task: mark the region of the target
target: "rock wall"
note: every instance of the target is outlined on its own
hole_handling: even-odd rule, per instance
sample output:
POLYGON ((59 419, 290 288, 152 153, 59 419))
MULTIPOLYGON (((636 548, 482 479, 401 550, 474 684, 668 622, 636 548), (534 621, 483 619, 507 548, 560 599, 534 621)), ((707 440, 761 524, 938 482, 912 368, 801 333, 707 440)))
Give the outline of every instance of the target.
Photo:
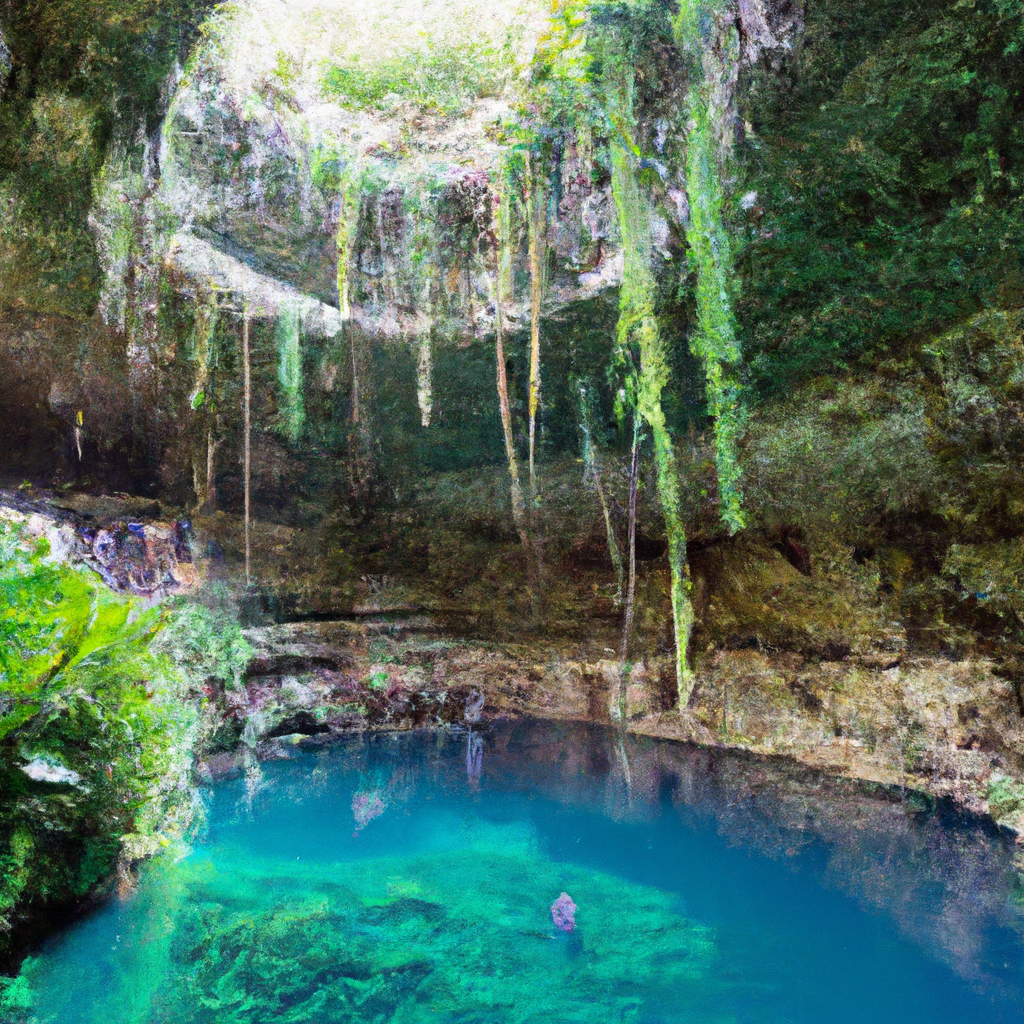
MULTIPOLYGON (((463 679, 454 708, 494 670, 503 709, 603 718, 610 701, 639 728, 784 751, 981 800, 998 772, 1017 773, 1021 695, 1020 475, 1021 331, 1014 249, 1019 73, 1008 61, 1018 23, 991 4, 978 11, 990 33, 964 34, 960 7, 914 8, 895 26, 884 5, 750 3, 707 7, 683 35, 666 5, 566 6, 558 19, 533 6, 418 4, 415 19, 344 4, 311 4, 300 22, 277 0, 253 0, 216 11, 193 45, 186 32, 174 46, 149 23, 129 24, 134 40, 160 37, 131 120, 103 118, 86 102, 83 63, 31 100, 24 76, 47 73, 24 12, 7 32, 12 68, 0 112, 26 136, 29 153, 4 152, 0 364, 5 390, 0 476, 81 494, 124 491, 160 502, 160 518, 189 521, 224 554, 223 574, 237 580, 244 553, 244 403, 251 409, 252 588, 242 601, 254 629, 291 629, 288 619, 362 623, 323 669, 352 675, 353 700, 334 699, 331 682, 303 681, 266 720, 324 712, 327 721, 430 720, 454 668, 435 673, 428 643, 451 644, 463 679), (616 146, 645 200, 649 296, 667 352, 662 406, 678 469, 696 622, 691 651, 697 684, 687 714, 671 720, 668 545, 649 440, 639 450, 637 621, 630 665, 613 670, 624 615, 606 537, 627 535, 631 430, 628 365, 618 331, 626 253, 611 180, 616 146), (697 201, 686 166, 696 147, 690 114, 697 63, 720 184, 718 234, 732 247, 736 359, 726 369, 742 405, 735 419, 736 486, 747 528, 732 538, 721 524, 720 415, 702 349, 697 201), (518 536, 507 455, 529 449, 533 333, 541 356, 531 554, 518 536), (628 52, 634 74, 631 123, 616 122, 594 66, 628 52), (386 649, 388 623, 427 647, 378 665, 364 623, 379 617, 386 649), (956 156, 943 103, 989 141, 956 156), (580 387, 590 408, 599 494, 581 442, 580 387), (495 356, 502 321, 510 436, 503 433, 495 356), (958 72, 940 80, 913 78, 927 56, 958 72), (925 140, 937 140, 927 175, 909 157, 925 140), (397 688, 394 707, 367 682, 382 671, 397 688), (45 190, 74 204, 31 206, 45 190)), ((254 672, 253 709, 276 708, 282 672, 254 672)))

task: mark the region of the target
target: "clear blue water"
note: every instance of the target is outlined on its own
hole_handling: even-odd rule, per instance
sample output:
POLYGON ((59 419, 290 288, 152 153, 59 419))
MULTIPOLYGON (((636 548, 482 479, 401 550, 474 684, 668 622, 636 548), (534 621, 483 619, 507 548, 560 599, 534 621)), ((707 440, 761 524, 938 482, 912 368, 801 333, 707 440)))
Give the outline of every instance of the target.
POLYGON ((910 796, 829 779, 779 762, 612 734, 600 728, 529 722, 496 727, 483 735, 423 734, 366 737, 264 766, 265 785, 249 806, 241 779, 212 787, 205 831, 184 857, 165 857, 145 866, 136 894, 110 903, 50 941, 25 967, 22 994, 28 1019, 63 1024, 118 1024, 396 1021, 732 1022, 736 1024, 892 1024, 1024 1021, 1024 906, 1008 840, 993 828, 910 796), (577 905, 573 933, 555 927, 549 907, 565 891, 577 905))

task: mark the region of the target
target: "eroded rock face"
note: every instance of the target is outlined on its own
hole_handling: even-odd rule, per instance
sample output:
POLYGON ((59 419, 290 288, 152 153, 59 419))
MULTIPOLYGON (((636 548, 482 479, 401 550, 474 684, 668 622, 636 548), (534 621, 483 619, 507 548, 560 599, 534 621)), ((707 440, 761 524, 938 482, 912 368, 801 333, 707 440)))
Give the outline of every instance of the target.
MULTIPOLYGON (((299 20, 285 4, 254 0, 216 17, 170 102, 161 155, 162 199, 180 220, 184 232, 194 232, 229 255, 240 256, 259 271, 327 303, 338 305, 338 230, 350 236, 353 303, 359 321, 389 335, 423 332, 422 317, 439 305, 472 322, 489 300, 483 266, 459 268, 454 249, 472 240, 458 238, 460 217, 490 219, 489 180, 505 147, 497 139, 510 112, 509 91, 543 24, 538 8, 462 1, 456 4, 416 3, 386 13, 357 4, 316 3, 299 20), (438 224, 448 218, 448 238, 438 224)), ((189 260, 171 256, 188 274, 196 274, 189 260)))
MULTIPOLYGON (((133 175, 111 170, 92 220, 107 268, 109 336, 70 321, 11 315, 0 328, 23 437, 59 453, 64 477, 160 492, 179 504, 206 501, 201 524, 236 567, 242 548, 241 318, 251 318, 255 573, 282 616, 402 615, 429 621, 435 636, 525 640, 526 581, 513 527, 494 387, 496 292, 501 285, 516 444, 525 449, 524 329, 529 321, 529 243, 521 214, 500 276, 494 203, 524 204, 500 169, 517 144, 513 121, 531 114, 521 77, 550 32, 540 5, 417 3, 386 11, 350 3, 306 3, 303 18, 279 0, 249 0, 217 13, 189 63, 167 83, 167 121, 133 175), (108 480, 100 469, 132 458, 136 478, 108 480), (297 393, 305 400, 306 434, 286 409, 297 393), (219 303, 218 353, 204 315, 219 303), (211 478, 220 491, 221 513, 208 500, 211 478), (134 230, 138 252, 116 248, 134 230)), ((756 410, 742 450, 751 535, 726 543, 718 527, 699 369, 679 357, 671 383, 691 553, 701 679, 692 713, 692 734, 796 752, 879 743, 886 773, 898 767, 911 721, 920 721, 928 750, 969 765, 975 798, 992 767, 1012 769, 1021 658, 1010 627, 1022 608, 1015 567, 1021 545, 1008 516, 1020 503, 1020 333, 1017 314, 987 313, 925 346, 917 364, 884 364, 872 378, 814 384, 756 410), (941 666, 958 658, 979 668, 961 700, 946 687, 941 666), (978 707, 984 726, 956 728, 961 704, 978 707), (747 681, 731 699, 714 695, 732 674, 747 681), (937 711, 910 712, 933 688, 937 711)), ((578 649, 550 655, 554 670, 521 671, 519 655, 502 662, 512 709, 601 717, 617 680, 605 657, 619 646, 619 619, 595 494, 578 485, 575 379, 607 379, 623 260, 607 171, 591 137, 558 135, 548 178, 540 521, 550 637, 578 649), (530 687, 556 679, 540 697, 530 687)), ((777 67, 804 27, 802 5, 739 0, 708 19, 699 42, 720 147, 740 149, 736 104, 744 68, 777 67)), ((686 85, 678 55, 665 45, 649 56, 660 76, 639 105, 636 139, 652 196, 652 250, 678 279, 691 205, 678 157, 686 129, 676 118, 686 85)), ((628 680, 624 715, 652 721, 672 701, 659 668, 667 614, 663 531, 650 477, 640 514, 642 561, 636 652, 649 668, 628 680)), ((444 720, 438 679, 407 669, 378 675, 364 720, 444 720)), ((334 698, 307 681, 298 689, 261 684, 252 706, 297 727, 334 698)), ((613 522, 621 531, 626 479, 621 448, 601 453, 613 522)), ((485 664, 468 653, 458 669, 472 685, 484 685, 485 664)), ((751 191, 738 204, 755 235, 762 201, 751 191)), ((612 435, 615 412, 609 396, 596 414, 612 435)), ((687 317, 671 322, 684 350, 687 317)), ((267 678, 303 674, 279 665, 267 678)))
POLYGON ((147 597, 155 600, 195 591, 207 575, 208 557, 200 564, 200 545, 187 521, 159 521, 159 503, 111 498, 92 499, 84 495, 73 495, 61 505, 29 500, 15 493, 0 491, 0 522, 15 525, 31 542, 42 541, 47 545, 47 559, 56 563, 83 565, 95 572, 109 588, 117 592, 147 597))
POLYGON ((810 654, 724 645, 696 659, 697 686, 686 710, 677 709, 672 657, 651 653, 624 666, 602 649, 599 631, 587 641, 540 639, 517 645, 452 633, 451 626, 426 616, 367 615, 326 623, 295 623, 254 628, 246 633, 255 653, 244 688, 214 696, 224 720, 214 745, 216 771, 238 763, 243 733, 262 758, 288 757, 293 744, 321 744, 352 730, 462 727, 524 717, 614 724, 629 732, 788 757, 827 772, 950 798, 977 813, 991 812, 1005 827, 1021 830, 1024 790, 1019 784, 1024 726, 1010 685, 996 674, 999 666, 981 656, 957 661, 865 646, 857 653, 824 651, 810 654))
MULTIPOLYGON (((170 260, 189 277, 201 281, 204 270, 189 256, 187 234, 195 234, 228 257, 241 258, 260 273, 326 303, 348 306, 338 289, 338 236, 345 235, 353 314, 369 333, 395 337, 422 334, 430 323, 473 334, 493 330, 495 240, 490 208, 501 196, 502 162, 518 144, 515 122, 531 116, 532 95, 525 84, 535 52, 558 31, 541 5, 417 2, 380 12, 352 2, 308 5, 301 20, 280 0, 248 0, 215 16, 173 94, 162 136, 160 202, 173 212, 187 238, 169 250, 170 260)), ((616 218, 607 171, 595 163, 592 138, 557 138, 545 236, 553 259, 545 306, 552 311, 617 285, 622 272, 616 218)), ((716 81, 714 103, 723 146, 732 146, 737 79, 740 62, 754 63, 767 51, 786 49, 802 27, 802 6, 746 0, 717 11, 705 61, 716 81)), ((685 177, 653 157, 649 162, 667 186, 677 224, 655 226, 655 241, 666 253, 687 214, 685 177)), ((525 238, 510 241, 515 271, 505 289, 506 317, 513 323, 523 315, 529 292, 515 279, 525 274, 525 238)), ((653 151, 664 152, 667 124, 663 118, 651 129, 653 151)), ((254 284, 235 283, 246 294, 254 284)), ((521 204, 522 196, 501 200, 521 204)))

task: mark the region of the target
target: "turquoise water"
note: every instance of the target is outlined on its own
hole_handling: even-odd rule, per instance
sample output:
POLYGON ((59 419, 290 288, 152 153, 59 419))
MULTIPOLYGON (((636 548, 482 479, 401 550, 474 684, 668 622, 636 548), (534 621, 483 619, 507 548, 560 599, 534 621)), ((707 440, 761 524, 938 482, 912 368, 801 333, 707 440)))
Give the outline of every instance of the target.
POLYGON ((734 1022, 738 1024, 898 1024, 1024 1021, 1024 912, 1009 842, 994 829, 913 797, 829 779, 779 762, 628 737, 589 727, 522 722, 478 734, 367 736, 264 766, 264 786, 250 802, 241 779, 212 786, 205 832, 186 855, 147 864, 135 895, 110 903, 54 939, 27 963, 19 992, 27 1019, 64 1024, 224 1024, 370 1022, 734 1022), (564 891, 576 905, 574 931, 556 928, 549 907, 564 891))

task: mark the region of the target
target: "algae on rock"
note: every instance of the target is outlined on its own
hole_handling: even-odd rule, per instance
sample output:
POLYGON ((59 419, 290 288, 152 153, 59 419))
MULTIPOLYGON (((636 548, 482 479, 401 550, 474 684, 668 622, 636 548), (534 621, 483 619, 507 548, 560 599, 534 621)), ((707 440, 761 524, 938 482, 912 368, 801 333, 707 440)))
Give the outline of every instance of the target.
MULTIPOLYGON (((290 1024, 420 1020, 426 1007, 441 1020, 499 1019, 514 1024, 545 1018, 554 994, 580 1024, 640 1019, 645 1008, 687 997, 712 1011, 706 1020, 726 1022, 710 1009, 718 990, 713 971, 718 952, 714 930, 679 913, 676 899, 663 892, 594 869, 557 862, 539 853, 535 836, 519 824, 468 824, 457 839, 429 852, 345 860, 326 866, 252 856, 239 863, 215 848, 209 857, 151 866, 157 875, 127 910, 150 940, 140 950, 147 984, 139 990, 137 973, 118 979, 106 998, 129 1000, 143 1018, 157 1002, 173 1016, 204 1024, 223 1021, 226 1009, 237 1024, 261 1024, 272 1019, 290 1024), (549 904, 566 887, 581 902, 580 924, 572 938, 552 929, 549 904), (640 932, 647 938, 641 951, 629 940, 640 932), (161 922, 158 934, 141 922, 161 922)), ((59 1013, 73 992, 47 983, 45 959, 26 965, 26 1001, 44 1018, 59 1013)), ((387 807, 375 788, 362 810, 352 804, 358 830, 387 807)))

